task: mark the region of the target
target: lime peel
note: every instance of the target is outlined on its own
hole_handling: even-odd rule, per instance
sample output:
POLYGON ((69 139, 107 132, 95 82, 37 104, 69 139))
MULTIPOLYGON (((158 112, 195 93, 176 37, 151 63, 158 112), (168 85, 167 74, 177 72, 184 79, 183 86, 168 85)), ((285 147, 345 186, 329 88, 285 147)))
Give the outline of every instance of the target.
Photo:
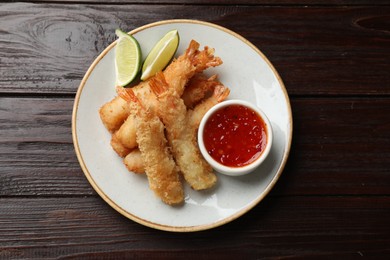
POLYGON ((138 41, 132 36, 117 28, 115 32, 119 39, 118 39, 115 51, 115 60, 116 78, 116 82, 117 86, 124 87, 129 84, 135 79, 139 72, 141 68, 142 59, 142 55, 140 47, 138 41))

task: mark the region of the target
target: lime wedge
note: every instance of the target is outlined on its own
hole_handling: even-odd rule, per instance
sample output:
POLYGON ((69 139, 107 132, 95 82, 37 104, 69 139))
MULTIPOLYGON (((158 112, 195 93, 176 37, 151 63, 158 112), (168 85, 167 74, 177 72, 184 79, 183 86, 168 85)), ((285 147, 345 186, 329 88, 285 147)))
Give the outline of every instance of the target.
POLYGON ((152 49, 146 58, 142 67, 142 71, 141 80, 145 80, 153 76, 158 72, 163 70, 168 64, 172 59, 176 52, 179 44, 179 35, 177 30, 172 30, 165 34, 159 41, 152 49))
POLYGON ((116 81, 117 86, 123 87, 127 85, 133 81, 136 77, 141 67, 142 55, 141 50, 139 44, 135 38, 117 28, 116 34, 119 38, 116 45, 115 54, 116 81))

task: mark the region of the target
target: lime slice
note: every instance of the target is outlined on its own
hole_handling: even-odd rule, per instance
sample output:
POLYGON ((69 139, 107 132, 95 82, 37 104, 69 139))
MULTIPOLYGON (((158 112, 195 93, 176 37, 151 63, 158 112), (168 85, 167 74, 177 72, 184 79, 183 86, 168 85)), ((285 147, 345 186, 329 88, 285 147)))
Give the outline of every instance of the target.
POLYGON ((133 81, 136 77, 141 67, 142 55, 141 50, 139 44, 135 38, 117 28, 116 34, 119 38, 116 45, 115 54, 116 82, 117 86, 123 87, 127 85, 133 81))
POLYGON ((152 49, 146 58, 143 65, 142 70, 141 80, 145 80, 156 74, 158 72, 163 70, 168 64, 172 59, 176 52, 179 44, 179 35, 177 30, 172 30, 165 34, 159 41, 152 49))

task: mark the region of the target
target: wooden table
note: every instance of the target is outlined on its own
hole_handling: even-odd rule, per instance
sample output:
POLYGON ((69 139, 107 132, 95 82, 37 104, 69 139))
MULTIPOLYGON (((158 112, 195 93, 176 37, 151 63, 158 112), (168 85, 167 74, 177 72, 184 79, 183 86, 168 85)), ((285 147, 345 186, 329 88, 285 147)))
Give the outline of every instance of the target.
POLYGON ((46 258, 95 259, 151 258, 164 259, 192 258, 243 259, 298 257, 303 258, 336 258, 341 259, 364 256, 388 258, 390 253, 390 7, 388 1, 348 0, 324 1, 320 0, 308 1, 271 0, 267 1, 174 0, 116 1, 50 1, 1 2, 0 10, 0 259, 46 258), (281 75, 290 97, 294 122, 294 134, 290 156, 282 176, 270 194, 252 210, 237 220, 212 230, 192 233, 174 233, 155 230, 138 224, 117 213, 97 195, 83 174, 74 151, 71 130, 71 119, 74 97, 83 75, 97 55, 115 39, 114 30, 119 27, 128 30, 156 21, 175 18, 196 19, 215 23, 239 33, 259 48, 269 59, 281 75))

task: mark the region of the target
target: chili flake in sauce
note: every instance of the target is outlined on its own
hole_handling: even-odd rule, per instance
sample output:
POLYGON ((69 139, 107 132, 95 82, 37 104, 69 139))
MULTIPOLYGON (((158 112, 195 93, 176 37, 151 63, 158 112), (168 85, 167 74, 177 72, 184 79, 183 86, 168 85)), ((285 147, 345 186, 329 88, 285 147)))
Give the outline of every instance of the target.
POLYGON ((249 164, 258 158, 266 147, 267 137, 267 133, 265 123, 258 113, 247 107, 240 105, 231 105, 222 108, 213 113, 205 125, 203 136, 206 149, 210 156, 223 165, 231 167, 241 167, 249 164))

